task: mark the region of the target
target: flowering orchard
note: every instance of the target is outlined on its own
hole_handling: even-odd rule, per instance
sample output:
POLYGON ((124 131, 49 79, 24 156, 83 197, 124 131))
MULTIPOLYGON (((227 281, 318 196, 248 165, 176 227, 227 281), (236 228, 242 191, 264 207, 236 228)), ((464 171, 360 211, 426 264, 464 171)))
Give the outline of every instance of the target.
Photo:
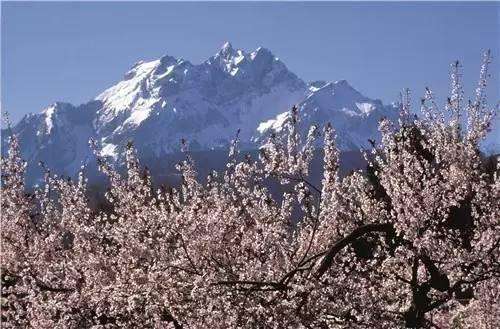
POLYGON ((92 209, 87 201, 84 171, 75 182, 46 172, 44 187, 26 194, 23 179, 25 164, 21 158, 17 139, 12 136, 8 157, 2 160, 1 272, 1 316, 3 328, 405 328, 498 328, 500 324, 500 182, 498 165, 480 154, 479 144, 488 131, 495 110, 486 105, 485 91, 490 53, 486 53, 474 101, 464 101, 458 62, 452 65, 451 96, 443 109, 438 108, 430 90, 426 90, 419 118, 410 113, 409 92, 402 98, 400 122, 380 121, 381 142, 365 153, 368 167, 342 178, 339 174, 339 155, 332 126, 313 127, 304 139, 298 132, 298 111, 292 108, 287 131, 274 135, 262 146, 259 159, 240 158, 237 138, 232 144, 226 169, 200 180, 189 152, 177 168, 183 178, 180 187, 154 189, 149 173, 141 168, 132 145, 126 152, 127 175, 121 175, 96 151, 99 169, 108 176, 110 184, 106 197, 110 206, 106 211, 92 209), (320 141, 324 150, 324 172, 321 187, 307 181, 315 147, 320 141), (265 183, 275 178, 289 190, 275 199, 265 183))

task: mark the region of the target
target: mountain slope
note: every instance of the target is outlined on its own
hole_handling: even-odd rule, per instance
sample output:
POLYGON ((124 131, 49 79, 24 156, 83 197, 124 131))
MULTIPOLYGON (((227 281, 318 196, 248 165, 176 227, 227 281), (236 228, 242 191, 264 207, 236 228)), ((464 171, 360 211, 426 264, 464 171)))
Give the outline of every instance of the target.
MULTIPOLYGON (((102 153, 119 162, 121 152, 129 140, 133 140, 142 157, 157 158, 178 151, 181 137, 189 141, 191 150, 206 150, 226 148, 239 128, 243 148, 254 149, 269 132, 280 130, 291 106, 298 104, 304 127, 313 123, 323 124, 329 121, 337 128, 341 147, 346 150, 354 150, 365 145, 367 139, 376 136, 377 121, 383 116, 394 117, 396 112, 391 106, 384 106, 380 101, 367 98, 350 86, 346 81, 306 83, 289 70, 284 63, 267 49, 261 47, 252 52, 235 49, 227 42, 216 54, 200 64, 193 64, 186 60, 166 56, 154 61, 136 63, 125 75, 123 79, 103 92, 90 102, 77 106, 65 103, 55 103, 40 113, 25 116, 12 130, 20 136, 23 154, 29 162, 29 175, 39 178, 38 161, 44 161, 50 167, 61 173, 73 175, 82 163, 91 161, 92 157, 87 140, 92 137, 101 143, 102 153)), ((5 149, 7 132, 2 130, 2 143, 5 149)))
MULTIPOLYGON (((344 150, 356 150, 362 147, 369 147, 368 139, 378 139, 378 122, 384 117, 395 119, 397 112, 395 105, 384 106, 380 100, 373 100, 364 96, 356 90, 344 80, 333 82, 317 82, 310 85, 310 92, 303 101, 297 104, 302 134, 306 135, 309 128, 312 124, 323 125, 329 121, 335 127, 337 135, 337 145, 344 150)), ((262 123, 256 128, 261 135, 256 139, 262 142, 267 135, 278 132, 285 128, 287 120, 290 116, 290 112, 286 112, 262 123)))

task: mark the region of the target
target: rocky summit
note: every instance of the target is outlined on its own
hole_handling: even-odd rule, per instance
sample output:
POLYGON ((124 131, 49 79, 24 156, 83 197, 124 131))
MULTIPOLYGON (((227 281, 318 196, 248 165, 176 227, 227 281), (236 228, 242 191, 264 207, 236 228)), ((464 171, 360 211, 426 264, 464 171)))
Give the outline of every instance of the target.
MULTIPOLYGON (((239 129, 242 148, 255 150, 270 133, 282 130, 287 121, 290 107, 297 105, 301 121, 301 129, 307 130, 311 124, 323 125, 329 122, 336 128, 339 147, 344 150, 357 150, 368 145, 368 139, 378 139, 377 123, 383 117, 395 118, 398 112, 395 105, 384 105, 381 101, 364 96, 344 80, 306 82, 289 70, 285 64, 268 49, 260 47, 250 53, 234 47, 227 41, 216 54, 199 64, 194 64, 187 60, 166 55, 157 60, 138 62, 124 75, 123 79, 87 103, 76 106, 68 103, 56 102, 39 113, 27 115, 11 129, 19 136, 23 155, 28 162, 28 177, 40 172, 37 163, 42 161, 59 173, 73 176, 81 166, 94 158, 88 143, 91 137, 100 143, 102 153, 112 161, 119 162, 123 160, 121 154, 128 141, 132 140, 139 151, 139 156, 159 159, 179 150, 181 138, 187 140, 192 151, 202 151, 226 148, 239 129)), ((3 153, 10 132, 2 131, 3 153)))

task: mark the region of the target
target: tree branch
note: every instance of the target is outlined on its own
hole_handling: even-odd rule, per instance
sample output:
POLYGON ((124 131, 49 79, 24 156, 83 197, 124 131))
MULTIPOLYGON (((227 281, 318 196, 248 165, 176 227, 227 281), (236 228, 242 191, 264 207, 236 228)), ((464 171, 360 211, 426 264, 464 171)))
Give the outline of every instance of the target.
POLYGON ((394 233, 394 228, 392 224, 388 223, 382 223, 380 224, 369 224, 359 227, 354 230, 347 236, 337 242, 328 250, 321 263, 320 266, 315 275, 319 279, 331 266, 334 258, 338 252, 348 245, 356 241, 360 237, 368 233, 375 232, 385 232, 389 234, 394 233))
POLYGON ((236 280, 234 281, 219 281, 212 284, 213 285, 226 285, 230 286, 241 285, 250 285, 254 287, 271 287, 275 289, 273 290, 286 290, 287 286, 282 283, 278 282, 264 282, 260 281, 240 280, 236 280))

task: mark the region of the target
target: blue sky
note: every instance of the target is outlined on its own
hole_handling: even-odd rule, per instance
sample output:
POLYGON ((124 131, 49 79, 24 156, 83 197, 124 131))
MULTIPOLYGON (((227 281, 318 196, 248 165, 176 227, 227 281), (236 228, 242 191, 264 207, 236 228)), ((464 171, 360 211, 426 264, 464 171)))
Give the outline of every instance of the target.
POLYGON ((296 74, 306 80, 333 80, 346 79, 357 89, 371 98, 379 98, 388 103, 397 99, 398 92, 405 87, 411 88, 415 99, 420 97, 425 86, 433 88, 439 100, 445 100, 448 90, 449 63, 456 59, 462 60, 468 95, 472 93, 477 79, 482 51, 491 47, 494 58, 492 72, 494 76, 489 88, 490 102, 494 103, 499 100, 500 48, 500 3, 434 3, 430 2, 416 3, 272 3, 268 2, 252 3, 170 3, 166 2, 142 3, 106 3, 90 2, 28 3, 2 2, 1 38, 2 72, 1 77, 2 107, 11 113, 12 121, 17 121, 26 113, 37 112, 54 101, 65 101, 77 104, 88 101, 120 79, 129 68, 140 59, 153 59, 167 54, 199 63, 215 53, 226 40, 230 40, 234 47, 252 50, 260 46, 268 47, 296 74))

